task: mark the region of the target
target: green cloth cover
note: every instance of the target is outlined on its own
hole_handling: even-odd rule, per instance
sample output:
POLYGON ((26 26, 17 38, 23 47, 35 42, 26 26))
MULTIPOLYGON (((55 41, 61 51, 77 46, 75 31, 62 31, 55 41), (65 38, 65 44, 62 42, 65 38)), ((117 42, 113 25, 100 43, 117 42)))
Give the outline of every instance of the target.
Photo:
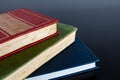
POLYGON ((57 43, 63 39, 65 37, 74 31, 78 29, 76 27, 72 27, 72 26, 60 23, 57 24, 59 33, 60 31, 59 35, 56 36, 43 42, 42 42, 39 44, 33 46, 24 50, 13 55, 0 61, 0 80, 3 79, 15 71, 20 67, 27 63, 28 61, 37 56, 37 55, 43 53, 41 52, 47 49, 47 48, 52 46, 52 45, 57 43))

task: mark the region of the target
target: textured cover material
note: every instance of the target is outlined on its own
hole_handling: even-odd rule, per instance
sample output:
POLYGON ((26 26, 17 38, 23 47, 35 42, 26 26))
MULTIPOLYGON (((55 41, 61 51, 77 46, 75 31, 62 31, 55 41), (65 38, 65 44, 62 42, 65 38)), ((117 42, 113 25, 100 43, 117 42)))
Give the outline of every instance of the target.
MULTIPOLYGON (((7 13, 0 14, 0 47, 1 51, 0 52, 3 50, 4 50, 2 46, 4 46, 4 43, 8 43, 6 42, 11 41, 15 39, 16 38, 20 37, 25 34, 28 34, 29 33, 40 29, 51 25, 58 22, 58 20, 44 15, 36 12, 34 12, 28 9, 22 8, 23 9, 19 9, 7 12, 7 13)), ((19 51, 25 49, 23 48, 27 48, 27 47, 29 45, 30 47, 31 45, 28 44, 28 45, 27 46, 25 45, 24 45, 18 49, 11 51, 11 49, 9 53, 9 51, 5 53, 2 53, 0 56, 0 60, 6 57, 19 51)), ((42 41, 54 36, 58 33, 56 32, 54 33, 49 35, 48 33, 48 36, 50 37, 45 37, 47 38, 43 39, 40 41, 38 42, 42 42, 42 41)), ((12 44, 17 46, 19 45, 16 44, 12 44)), ((7 46, 9 47, 10 45, 8 44, 7 46)))
MULTIPOLYGON (((45 74, 50 74, 50 73, 59 71, 72 68, 74 67, 78 67, 79 66, 84 65, 95 62, 95 63, 99 61, 99 60, 88 48, 82 41, 77 38, 76 38, 75 42, 66 49, 62 51, 62 52, 52 59, 45 64, 29 76, 25 79, 28 80, 47 80, 45 79, 44 79, 37 77, 45 74), (37 78, 34 78, 35 77, 37 78)), ((71 74, 67 75, 69 74, 64 75, 64 77, 67 76, 73 75, 74 74, 86 72, 92 70, 96 68, 96 67, 82 71, 79 71, 75 73, 71 74)), ((63 76, 60 76, 56 78, 55 76, 55 80, 59 78, 59 79, 63 77, 63 76)), ((52 79, 54 79, 53 77, 52 79)))
POLYGON ((44 15, 36 12, 34 12, 28 9, 23 8, 21 9, 10 11, 6 13, 0 14, 0 44, 7 41, 15 38, 30 32, 36 30, 47 26, 54 23, 58 22, 58 20, 44 15))
MULTIPOLYGON (((35 58, 39 55, 43 53, 42 52, 46 51, 47 49, 58 43, 64 39, 69 35, 77 30, 77 28, 67 25, 59 23, 58 26, 59 35, 58 35, 43 42, 39 44, 35 45, 20 52, 18 52, 18 53, 4 59, 0 61, 0 79, 4 79, 6 78, 17 71, 19 71, 17 70, 22 68, 20 67, 23 67, 30 61, 35 58)), ((16 74, 17 77, 22 76, 22 74, 16 74)), ((43 58, 44 60, 44 57, 43 58)))

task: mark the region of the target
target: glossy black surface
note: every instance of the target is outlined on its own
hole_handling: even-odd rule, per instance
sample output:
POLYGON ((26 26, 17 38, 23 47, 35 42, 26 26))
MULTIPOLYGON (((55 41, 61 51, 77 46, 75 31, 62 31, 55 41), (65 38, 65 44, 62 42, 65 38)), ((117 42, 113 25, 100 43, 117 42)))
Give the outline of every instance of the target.
MULTIPOLYGON (((111 80, 119 78, 120 66, 120 23, 120 1, 118 0, 0 0, 0 13, 19 8, 24 7, 29 8, 31 9, 39 12, 56 18, 60 20, 60 22, 67 24, 73 25, 78 27, 79 29, 77 35, 80 39, 84 41, 87 45, 101 61, 100 65, 100 69, 95 73, 95 80, 111 80)), ((92 79, 87 79, 90 80, 92 79)))

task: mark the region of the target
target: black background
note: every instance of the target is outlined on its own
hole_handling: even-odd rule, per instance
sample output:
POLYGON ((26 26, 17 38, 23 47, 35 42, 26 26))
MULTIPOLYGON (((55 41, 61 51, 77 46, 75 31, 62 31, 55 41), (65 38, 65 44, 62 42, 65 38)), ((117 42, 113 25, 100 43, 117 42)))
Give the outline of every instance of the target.
POLYGON ((84 41, 84 42, 92 51, 101 61, 99 67, 100 65, 100 69, 96 72, 95 76, 95 80, 113 80, 119 78, 120 66, 120 23, 120 1, 118 0, 0 0, 0 13, 6 12, 12 10, 20 8, 28 8, 33 10, 47 15, 55 18, 59 19, 60 22, 78 27, 79 31, 78 29, 77 35, 80 39, 84 41))

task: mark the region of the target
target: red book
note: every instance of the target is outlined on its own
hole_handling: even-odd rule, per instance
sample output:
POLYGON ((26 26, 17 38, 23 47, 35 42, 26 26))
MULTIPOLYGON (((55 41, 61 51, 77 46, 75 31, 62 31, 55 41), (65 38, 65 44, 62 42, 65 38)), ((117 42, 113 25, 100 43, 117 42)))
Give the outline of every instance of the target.
POLYGON ((31 46, 38 43, 43 41, 54 36, 58 33, 57 30, 57 26, 56 26, 58 21, 57 19, 49 17, 45 15, 35 12, 31 10, 22 8, 23 9, 19 9, 0 14, 0 60, 15 53, 31 46))

